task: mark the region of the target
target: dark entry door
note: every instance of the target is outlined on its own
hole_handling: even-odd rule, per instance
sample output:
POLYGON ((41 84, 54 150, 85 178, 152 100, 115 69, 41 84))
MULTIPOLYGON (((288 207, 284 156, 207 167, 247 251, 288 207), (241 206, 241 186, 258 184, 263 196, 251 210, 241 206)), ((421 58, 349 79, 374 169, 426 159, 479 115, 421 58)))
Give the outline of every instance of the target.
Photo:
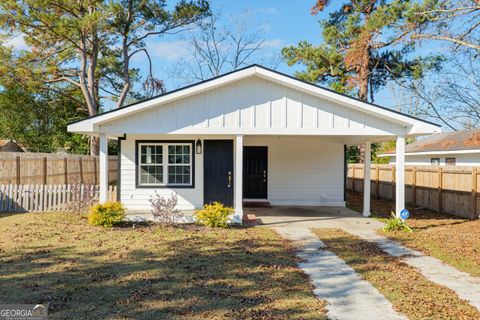
POLYGON ((244 174, 244 198, 263 199, 267 199, 267 184, 268 174, 267 170, 268 148, 266 147, 258 147, 244 147, 244 166, 243 170, 244 174))
POLYGON ((220 202, 228 206, 233 206, 233 141, 229 140, 204 140, 204 203, 210 203, 216 201, 220 202))

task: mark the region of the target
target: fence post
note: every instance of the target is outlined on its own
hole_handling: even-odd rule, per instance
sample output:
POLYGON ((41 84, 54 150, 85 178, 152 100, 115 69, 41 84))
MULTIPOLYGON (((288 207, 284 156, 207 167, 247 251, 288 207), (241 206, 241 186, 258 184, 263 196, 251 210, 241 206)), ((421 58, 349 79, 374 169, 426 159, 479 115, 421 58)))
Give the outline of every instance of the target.
POLYGON ((80 175, 80 184, 83 184, 84 180, 83 165, 83 159, 80 155, 79 167, 80 175))
POLYGON ((20 161, 20 156, 17 156, 16 159, 16 184, 19 185, 20 185, 21 179, 20 181, 21 176, 20 163, 21 159, 20 161))
POLYGON ((47 161, 48 161, 47 157, 44 157, 43 160, 43 184, 45 185, 47 184, 48 174, 47 176, 48 165, 47 161))
POLYGON ((416 204, 416 169, 415 165, 412 169, 412 204, 415 208, 416 204))
POLYGON ((380 183, 379 177, 380 171, 378 164, 376 167, 376 182, 375 180, 376 186, 376 198, 379 199, 380 197, 379 187, 380 183))
POLYGON ((69 184, 68 183, 68 159, 66 156, 64 159, 64 165, 65 185, 69 184))
POLYGON ((395 188, 395 179, 396 173, 395 175, 396 167, 394 166, 392 166, 391 170, 392 174, 391 179, 391 197, 392 201, 395 201, 395 197, 396 193, 395 188))
POLYGON ((438 181, 438 185, 437 189, 438 193, 438 211, 441 212, 442 212, 442 198, 443 176, 443 169, 439 166, 437 169, 438 181))
POLYGON ((95 155, 94 160, 94 185, 97 185, 98 184, 97 169, 97 158, 95 155))
POLYGON ((477 168, 473 168, 472 171, 472 184, 471 188, 472 192, 471 191, 472 208, 471 215, 470 219, 472 220, 476 219, 477 215, 476 211, 477 205, 477 168))
POLYGON ((353 164, 352 167, 352 193, 355 193, 355 164, 353 164))

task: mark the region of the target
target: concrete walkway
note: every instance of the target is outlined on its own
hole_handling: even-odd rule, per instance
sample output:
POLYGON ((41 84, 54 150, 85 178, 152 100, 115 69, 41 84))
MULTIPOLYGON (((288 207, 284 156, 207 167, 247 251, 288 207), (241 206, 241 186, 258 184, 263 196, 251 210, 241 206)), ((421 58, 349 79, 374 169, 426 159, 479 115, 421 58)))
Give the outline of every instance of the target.
POLYGON ((360 320, 381 319, 406 319, 404 316, 396 312, 390 302, 382 295, 369 283, 361 279, 357 273, 341 259, 331 252, 321 249, 325 246, 316 236, 311 233, 309 229, 302 226, 297 227, 294 224, 275 228, 278 232, 286 238, 290 239, 298 249, 297 254, 304 261, 299 265, 305 273, 309 275, 315 288, 314 292, 316 296, 328 302, 327 309, 327 315, 329 319, 356 319, 360 320))
POLYGON ((451 266, 446 264, 439 260, 430 256, 427 256, 418 251, 407 248, 396 242, 385 238, 375 233, 356 230, 349 230, 345 230, 366 240, 374 242, 384 251, 393 256, 398 257, 402 257, 402 261, 416 268, 421 272, 421 274, 431 281, 449 288, 456 292, 459 297, 468 301, 473 306, 480 310, 480 278, 474 277, 451 266))
POLYGON ((317 207, 276 207, 274 208, 256 208, 254 212, 263 224, 273 226, 282 234, 282 229, 305 230, 312 228, 340 228, 363 239, 374 242, 383 250, 392 256, 401 257, 403 261, 419 270, 421 274, 431 281, 449 288, 455 292, 459 297, 468 301, 473 306, 480 310, 480 278, 472 276, 444 263, 438 259, 425 255, 420 252, 409 249, 394 241, 389 240, 377 234, 376 230, 380 229, 384 225, 375 219, 363 217, 358 213, 347 208, 317 207))

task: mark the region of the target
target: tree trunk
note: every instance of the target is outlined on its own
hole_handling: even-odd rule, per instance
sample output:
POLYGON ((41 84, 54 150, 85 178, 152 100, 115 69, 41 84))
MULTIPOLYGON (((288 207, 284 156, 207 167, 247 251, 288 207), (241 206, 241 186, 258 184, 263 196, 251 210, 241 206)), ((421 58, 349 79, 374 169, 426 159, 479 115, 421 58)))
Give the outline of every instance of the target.
MULTIPOLYGON (((359 89, 358 94, 358 98, 364 101, 368 101, 369 85, 370 76, 369 63, 370 59, 369 52, 369 48, 367 48, 365 54, 366 56, 361 60, 361 64, 358 69, 357 73, 358 81, 358 87, 359 89)), ((363 144, 358 146, 359 154, 359 163, 364 163, 365 157, 365 147, 363 144)))
POLYGON ((99 137, 95 136, 91 136, 90 139, 90 155, 94 156, 98 156, 99 154, 99 137))

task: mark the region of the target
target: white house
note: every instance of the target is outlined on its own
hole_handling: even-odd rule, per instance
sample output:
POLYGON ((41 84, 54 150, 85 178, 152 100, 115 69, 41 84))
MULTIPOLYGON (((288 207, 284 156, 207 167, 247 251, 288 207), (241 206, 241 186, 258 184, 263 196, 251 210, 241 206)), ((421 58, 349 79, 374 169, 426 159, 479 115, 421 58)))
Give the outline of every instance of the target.
MULTIPOLYGON (((372 142, 396 139, 398 160, 396 208, 398 213, 404 206, 404 143, 406 137, 425 135, 440 131, 439 126, 392 110, 358 100, 257 65, 253 65, 233 72, 118 109, 103 113, 69 125, 67 131, 100 137, 100 201, 107 200, 107 139, 118 139, 120 146, 119 200, 124 203, 129 212, 150 212, 149 198, 155 191, 168 197, 172 192, 178 194, 180 210, 191 210, 213 201, 220 201, 235 208, 234 221, 242 222, 244 201, 268 201, 273 205, 345 206, 346 165, 344 152, 347 145, 365 144, 368 151, 372 142)), ((365 215, 369 215, 370 197, 365 196, 365 215)), ((365 180, 367 191, 370 186, 368 175, 365 180)), ((368 155, 365 164, 370 164, 368 155)))
MULTIPOLYGON (((480 129, 474 129, 472 130, 467 130, 447 133, 435 134, 431 136, 406 145, 405 150, 405 165, 446 165, 469 166, 480 166, 480 129)), ((380 157, 390 157, 389 163, 394 165, 396 161, 395 150, 378 155, 380 157)))

